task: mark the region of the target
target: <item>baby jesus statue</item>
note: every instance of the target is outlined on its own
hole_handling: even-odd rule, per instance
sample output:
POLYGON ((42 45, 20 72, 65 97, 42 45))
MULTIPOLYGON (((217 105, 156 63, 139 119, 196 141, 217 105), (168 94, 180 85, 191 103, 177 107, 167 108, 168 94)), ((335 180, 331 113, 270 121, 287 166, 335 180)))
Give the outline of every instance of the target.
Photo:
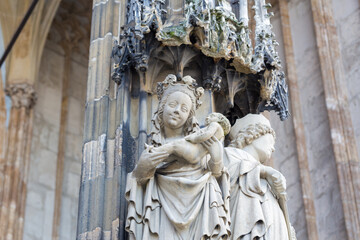
MULTIPOLYGON (((231 125, 228 119, 223 115, 219 113, 211 113, 205 120, 205 127, 199 131, 191 134, 187 136, 163 145, 158 147, 155 147, 146 145, 147 150, 150 152, 166 152, 170 155, 169 158, 164 161, 164 163, 168 163, 182 159, 186 160, 187 162, 195 164, 200 159, 204 157, 208 152, 208 148, 214 141, 218 141, 223 142, 224 138, 230 131, 231 125)), ((223 168, 223 162, 216 162, 213 158, 207 163, 214 176, 220 176, 223 168)))

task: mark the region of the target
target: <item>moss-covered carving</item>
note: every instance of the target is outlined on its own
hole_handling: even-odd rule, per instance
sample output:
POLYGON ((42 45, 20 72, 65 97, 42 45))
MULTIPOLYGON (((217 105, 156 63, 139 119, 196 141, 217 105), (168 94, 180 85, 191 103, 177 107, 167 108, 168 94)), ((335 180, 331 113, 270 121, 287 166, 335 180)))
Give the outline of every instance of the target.
MULTIPOLYGON (((129 69, 135 69, 139 74, 148 71, 148 60, 153 50, 164 46, 182 49, 186 46, 197 49, 201 52, 200 57, 203 61, 207 58, 211 59, 212 64, 204 66, 204 73, 202 81, 205 87, 214 91, 221 92, 228 101, 225 105, 227 110, 234 112, 238 117, 250 112, 254 113, 266 110, 274 110, 278 112, 282 121, 289 116, 287 99, 288 95, 287 88, 279 57, 275 49, 276 43, 270 22, 271 14, 266 11, 271 5, 265 4, 265 0, 254 0, 255 19, 256 23, 254 50, 250 38, 250 31, 247 24, 247 14, 236 17, 231 6, 227 0, 128 0, 128 8, 127 23, 124 27, 121 41, 119 45, 115 46, 112 54, 115 61, 115 67, 113 75, 113 80, 120 84, 123 77, 129 69), (223 71, 230 72, 234 71, 240 74, 234 74, 232 78, 227 79, 223 71), (235 101, 236 97, 241 100, 235 101)), ((181 70, 186 66, 179 66, 174 68, 175 73, 181 75, 181 70)), ((177 58, 175 62, 182 62, 177 58)))
POLYGON ((158 40, 169 46, 178 46, 182 44, 192 44, 201 50, 204 55, 214 58, 223 58, 227 60, 233 60, 235 68, 240 71, 250 72, 251 67, 252 49, 248 27, 238 21, 235 15, 231 10, 230 4, 225 0, 221 0, 217 2, 217 6, 213 6, 209 1, 187 0, 184 7, 184 18, 180 23, 175 25, 170 22, 159 29, 156 36, 158 40))

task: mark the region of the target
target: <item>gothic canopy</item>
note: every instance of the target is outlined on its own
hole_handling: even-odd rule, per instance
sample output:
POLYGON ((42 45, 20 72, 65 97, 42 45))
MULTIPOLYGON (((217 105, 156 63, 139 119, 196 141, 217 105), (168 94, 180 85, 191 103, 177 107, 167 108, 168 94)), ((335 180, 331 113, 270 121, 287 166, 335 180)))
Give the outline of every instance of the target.
POLYGON ((254 0, 254 6, 248 7, 248 0, 241 0, 230 2, 223 0, 178 0, 174 1, 152 0, 128 0, 126 24, 122 28, 122 32, 113 50, 114 70, 111 78, 120 85, 130 72, 140 75, 145 75, 145 88, 148 93, 153 93, 153 83, 164 79, 157 79, 158 72, 167 71, 181 77, 189 74, 195 77, 200 85, 213 92, 216 111, 220 112, 227 116, 232 123, 237 119, 249 113, 256 113, 273 110, 277 112, 281 120, 285 120, 289 116, 288 105, 288 91, 278 54, 275 49, 276 43, 270 21, 271 14, 266 10, 272 6, 263 0, 254 0), (248 17, 252 10, 253 19, 248 17))

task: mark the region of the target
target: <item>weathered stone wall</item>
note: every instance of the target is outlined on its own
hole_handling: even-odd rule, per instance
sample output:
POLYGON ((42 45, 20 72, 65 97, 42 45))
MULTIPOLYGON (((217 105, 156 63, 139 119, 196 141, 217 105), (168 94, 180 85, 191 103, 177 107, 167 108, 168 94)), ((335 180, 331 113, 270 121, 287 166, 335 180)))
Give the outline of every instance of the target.
MULTIPOLYGON (((346 232, 340 192, 331 140, 329 123, 326 109, 324 91, 316 42, 310 1, 290 0, 289 5, 291 28, 293 41, 304 123, 309 165, 311 175, 319 235, 319 239, 346 239, 346 232)), ((360 105, 360 87, 358 83, 360 44, 360 34, 358 30, 360 25, 359 2, 355 0, 337 1, 333 0, 333 6, 334 16, 340 40, 345 73, 347 80, 349 92, 348 97, 358 146, 360 150, 360 125, 358 109, 360 105)), ((298 239, 307 239, 299 176, 295 137, 292 120, 291 118, 283 123, 279 122, 277 116, 272 115, 271 119, 277 135, 276 151, 274 155, 275 166, 284 173, 287 179, 289 198, 290 217, 298 234, 298 239)), ((282 45, 280 19, 277 8, 273 20, 274 30, 280 43, 279 49, 281 58, 285 62, 282 45)))
POLYGON ((40 73, 37 88, 38 100, 34 110, 34 125, 31 156, 29 173, 26 205, 25 218, 24 239, 45 239, 51 237, 53 212, 54 206, 54 196, 58 140, 60 116, 61 86, 61 80, 63 62, 61 56, 50 50, 46 47, 43 54, 40 73))
MULTIPOLYGON (((26 203, 25 222, 24 239, 33 240, 47 240, 52 238, 52 227, 53 221, 57 158, 59 137, 61 98, 64 60, 64 56, 61 47, 50 41, 47 41, 42 59, 39 78, 36 87, 38 98, 34 113, 34 125, 29 176, 28 191, 26 203)), ((87 56, 82 56, 74 54, 72 60, 70 74, 70 78, 68 114, 68 120, 66 132, 66 142, 64 166, 64 177, 62 199, 60 229, 60 239, 65 240, 72 240, 76 238, 77 213, 79 186, 81 167, 81 156, 84 113, 84 107, 86 91, 87 65, 88 61, 87 56)))
POLYGON ((345 77, 347 81, 348 97, 353 125, 357 142, 358 153, 360 153, 360 110, 359 112, 360 104, 360 89, 359 78, 360 70, 359 66, 360 62, 360 15, 360 2, 356 0, 348 0, 338 1, 334 0, 332 1, 334 12, 334 17, 340 42, 341 53, 344 67, 345 77))

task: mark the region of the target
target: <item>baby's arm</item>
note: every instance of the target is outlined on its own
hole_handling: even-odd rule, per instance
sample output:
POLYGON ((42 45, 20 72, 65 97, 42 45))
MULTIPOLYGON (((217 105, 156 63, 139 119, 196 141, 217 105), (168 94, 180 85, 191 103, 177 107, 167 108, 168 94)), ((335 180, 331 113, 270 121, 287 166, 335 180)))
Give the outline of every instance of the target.
POLYGON ((211 160, 208 162, 208 166, 215 177, 217 177, 221 176, 223 168, 224 168, 224 165, 222 160, 219 161, 215 161, 212 157, 211 160))
POLYGON ((211 159, 208 162, 208 166, 209 168, 212 172, 215 177, 217 177, 221 175, 224 167, 223 160, 223 146, 221 142, 216 139, 214 136, 209 139, 201 143, 208 151, 210 155, 211 159))
MULTIPOLYGON (((210 139, 213 136, 217 135, 217 131, 222 131, 221 125, 216 122, 211 122, 207 127, 202 129, 198 132, 192 134, 185 137, 185 140, 195 144, 197 143, 201 143, 205 141, 210 139)), ((220 140, 219 138, 218 140, 220 140)))
POLYGON ((175 160, 184 161, 188 163, 194 164, 200 161, 208 152, 206 148, 205 148, 200 144, 194 144, 185 140, 184 138, 178 140, 168 143, 167 143, 161 146, 152 148, 150 152, 165 152, 169 154, 170 156, 163 162, 171 162, 175 160))

